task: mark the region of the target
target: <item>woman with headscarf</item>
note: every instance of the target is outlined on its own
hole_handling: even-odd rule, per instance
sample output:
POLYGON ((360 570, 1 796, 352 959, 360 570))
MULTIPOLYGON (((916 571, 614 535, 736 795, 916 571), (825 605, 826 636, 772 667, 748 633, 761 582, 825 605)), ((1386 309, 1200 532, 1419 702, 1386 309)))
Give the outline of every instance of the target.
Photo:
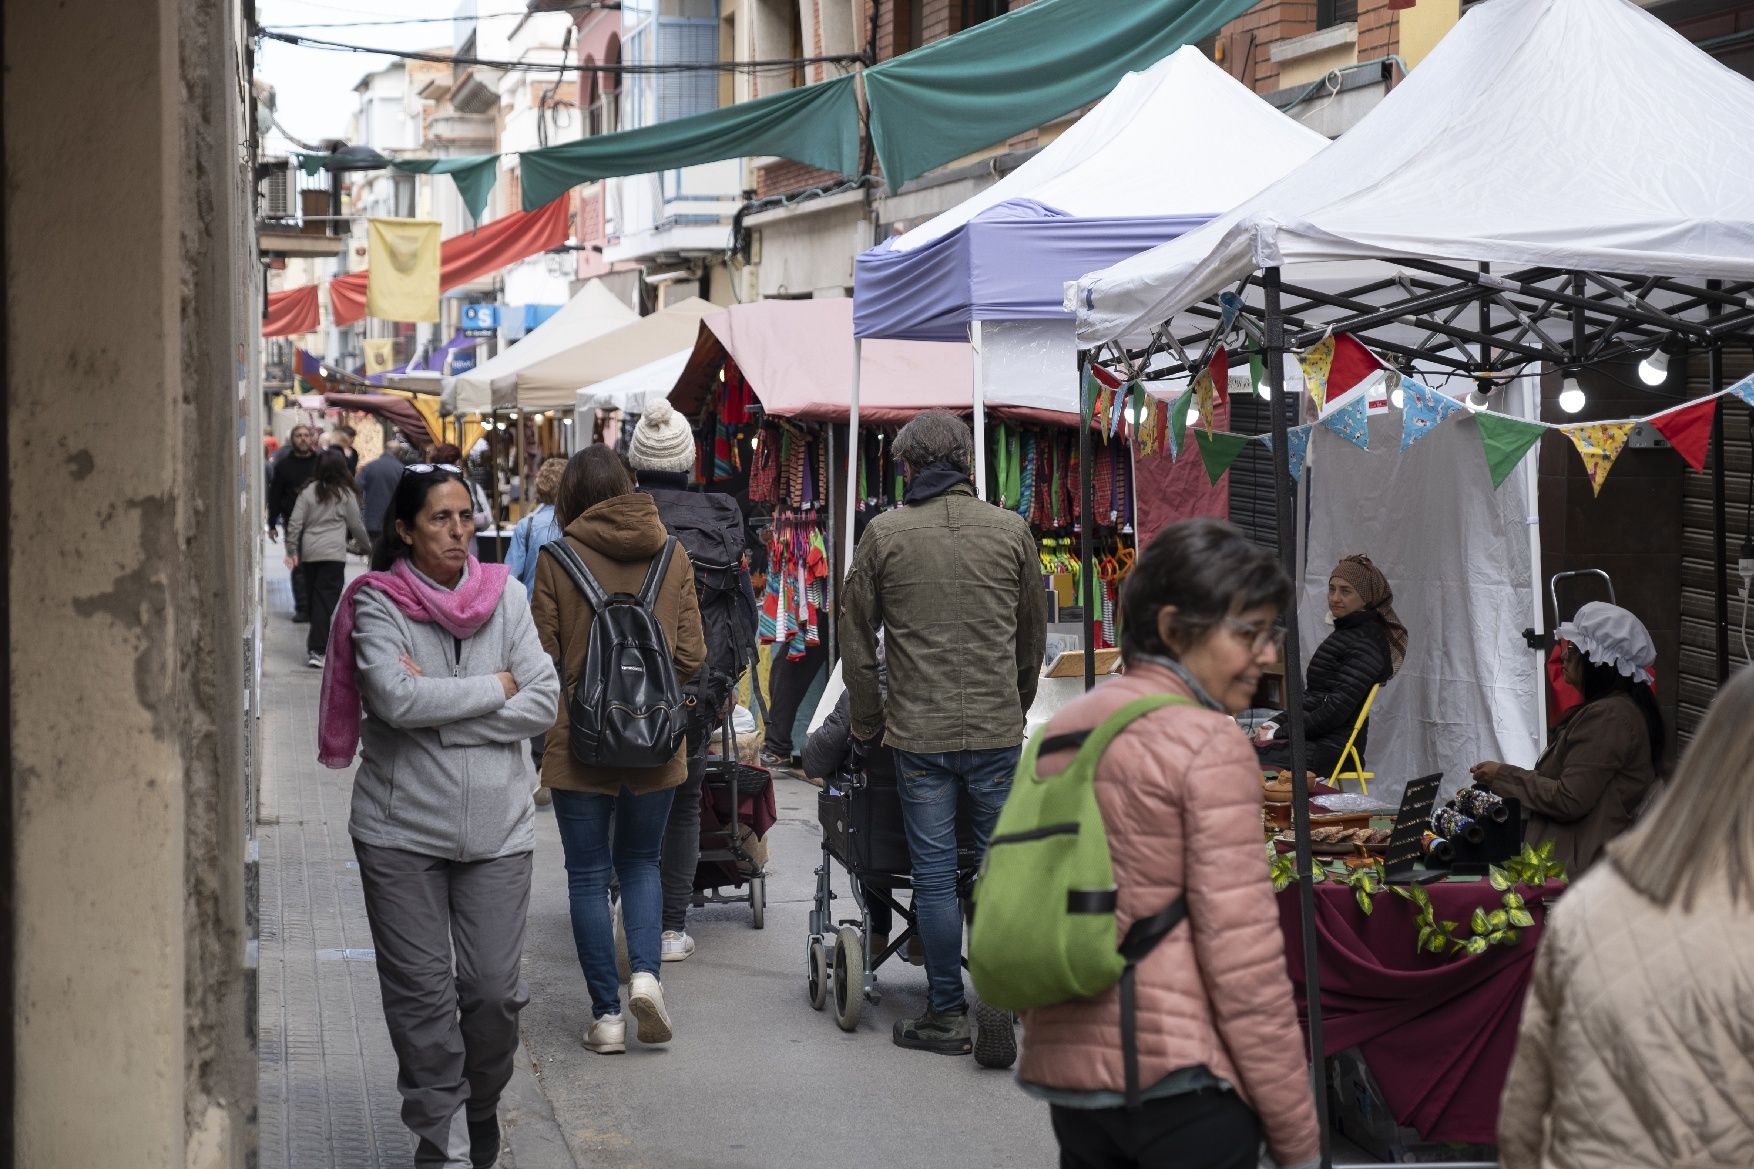
POLYGON ((1656 652, 1648 631, 1630 611, 1610 603, 1592 602, 1581 606, 1571 621, 1560 624, 1555 634, 1564 645, 1562 664, 1566 680, 1582 693, 1584 702, 1563 717, 1550 744, 1532 771, 1493 760, 1476 764, 1471 770, 1477 785, 1521 802, 1526 818, 1525 840, 1532 843, 1554 842, 1554 856, 1574 879, 1598 859, 1607 843, 1631 826, 1654 785, 1664 746, 1664 726, 1650 682, 1656 652))
MULTIPOLYGON (((1306 769, 1324 777, 1333 773, 1373 686, 1387 683, 1404 663, 1409 633, 1393 610, 1393 592, 1381 571, 1363 554, 1344 557, 1330 575, 1328 586, 1328 607, 1334 630, 1314 652, 1306 673, 1303 698, 1306 769)), ((1263 767, 1284 767, 1290 764, 1290 746, 1282 719, 1276 737, 1257 748, 1263 767)), ((1368 723, 1359 729, 1355 745, 1360 760, 1364 758, 1368 723)))

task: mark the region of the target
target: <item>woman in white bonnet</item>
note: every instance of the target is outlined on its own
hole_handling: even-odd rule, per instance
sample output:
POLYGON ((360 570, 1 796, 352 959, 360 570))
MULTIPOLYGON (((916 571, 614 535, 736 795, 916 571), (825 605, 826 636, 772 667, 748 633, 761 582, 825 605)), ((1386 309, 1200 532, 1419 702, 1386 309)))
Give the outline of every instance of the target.
POLYGON ((1521 801, 1527 822, 1526 839, 1535 845, 1552 840, 1556 857, 1574 879, 1598 859, 1607 843, 1631 826, 1655 782, 1664 747, 1664 727, 1651 684, 1655 650, 1648 631, 1632 613, 1611 603, 1593 602, 1581 606, 1572 620, 1560 625, 1555 634, 1565 645, 1562 661, 1565 679, 1582 692, 1585 701, 1562 720, 1550 745, 1532 771, 1496 761, 1480 762, 1471 769, 1477 785, 1521 801))

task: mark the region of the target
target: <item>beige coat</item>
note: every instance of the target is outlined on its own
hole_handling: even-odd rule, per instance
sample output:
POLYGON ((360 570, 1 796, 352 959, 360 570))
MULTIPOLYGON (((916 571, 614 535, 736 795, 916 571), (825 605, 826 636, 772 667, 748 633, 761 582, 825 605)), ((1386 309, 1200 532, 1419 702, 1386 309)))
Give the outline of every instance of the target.
MULTIPOLYGON (((1259 1114, 1273 1155, 1284 1166, 1314 1161, 1320 1152, 1303 1036, 1298 1024, 1262 835, 1263 788, 1254 750, 1231 718, 1200 706, 1172 705, 1137 720, 1113 741, 1097 766, 1095 785, 1108 834, 1118 895, 1117 932, 1122 936, 1134 920, 1157 913, 1186 892, 1190 917, 1160 942, 1136 969, 1137 1031, 1141 1085, 1148 1087, 1178 1069, 1200 1065, 1229 1082, 1259 1114)), ((1020 1077, 1026 1083, 1069 1090, 1125 1090, 1117 989, 1093 999, 1026 1011, 1020 1077)), ((1048 732, 1055 735, 1090 729, 1132 699, 1166 691, 1192 697, 1186 685, 1161 665, 1142 663, 1067 706, 1052 719, 1048 732)), ((1041 760, 1044 773, 1069 763, 1068 751, 1041 760)))
POLYGON ((1721 887, 1700 898, 1691 914, 1657 907, 1625 882, 1611 860, 1605 860, 1564 894, 1550 914, 1522 1017, 1518 1048, 1504 1091, 1498 1130, 1503 1169, 1747 1169, 1754 1164, 1754 905, 1733 906, 1721 887))
MULTIPOLYGON (((574 760, 568 745, 568 704, 584 665, 595 611, 553 557, 540 555, 531 607, 541 644, 558 666, 562 685, 558 718, 547 734, 540 782, 548 788, 616 795, 624 783, 635 795, 680 786, 687 777, 686 745, 663 767, 624 769, 590 768, 574 760)), ((564 535, 607 593, 637 593, 653 560, 668 537, 650 494, 630 493, 608 499, 574 518, 564 535)), ((693 679, 705 660, 705 645, 691 563, 685 551, 678 545, 656 599, 655 613, 668 641, 678 682, 684 684, 693 679)))

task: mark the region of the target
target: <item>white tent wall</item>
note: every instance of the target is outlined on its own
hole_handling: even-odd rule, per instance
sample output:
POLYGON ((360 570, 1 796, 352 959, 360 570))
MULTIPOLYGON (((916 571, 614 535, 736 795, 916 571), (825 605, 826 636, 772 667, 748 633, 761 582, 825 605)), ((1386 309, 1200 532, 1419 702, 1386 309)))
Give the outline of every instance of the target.
POLYGON ((1058 320, 988 320, 980 322, 983 351, 980 369, 984 384, 984 400, 989 407, 1005 405, 1035 408, 1075 415, 1079 409, 1079 388, 1077 382, 1077 348, 1072 319, 1058 320))
POLYGON ((1469 782, 1468 767, 1489 758, 1532 767, 1542 739, 1540 660, 1521 635, 1536 623, 1528 477, 1514 472, 1495 493, 1485 472, 1479 431, 1470 419, 1457 419, 1437 428, 1403 454, 1399 449, 1401 414, 1391 411, 1373 416, 1368 452, 1319 427, 1314 432, 1301 495, 1309 525, 1299 545, 1304 567, 1298 606, 1305 665, 1328 633, 1326 598, 1328 574, 1342 557, 1363 552, 1386 574, 1394 593, 1394 608, 1410 632, 1406 659, 1399 673, 1382 689, 1372 713, 1365 767, 1377 775, 1370 794, 1397 802, 1407 779, 1443 770, 1446 793, 1469 782))

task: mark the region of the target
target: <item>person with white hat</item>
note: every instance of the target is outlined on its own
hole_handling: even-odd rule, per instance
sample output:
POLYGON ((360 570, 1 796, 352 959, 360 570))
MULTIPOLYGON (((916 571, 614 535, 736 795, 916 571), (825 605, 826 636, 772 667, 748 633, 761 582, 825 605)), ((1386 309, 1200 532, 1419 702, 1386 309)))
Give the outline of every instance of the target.
POLYGON ((1549 747, 1532 771, 1496 761, 1480 762, 1471 769, 1477 784, 1502 796, 1518 798, 1525 812, 1528 843, 1553 842, 1555 856, 1573 880, 1598 859, 1607 844, 1632 825, 1654 786, 1665 743, 1664 724, 1651 686, 1655 649, 1647 629, 1630 611, 1610 603, 1592 602, 1581 606, 1571 621, 1560 624, 1555 634, 1564 644, 1562 663, 1566 680, 1582 692, 1585 701, 1562 720, 1549 747))

